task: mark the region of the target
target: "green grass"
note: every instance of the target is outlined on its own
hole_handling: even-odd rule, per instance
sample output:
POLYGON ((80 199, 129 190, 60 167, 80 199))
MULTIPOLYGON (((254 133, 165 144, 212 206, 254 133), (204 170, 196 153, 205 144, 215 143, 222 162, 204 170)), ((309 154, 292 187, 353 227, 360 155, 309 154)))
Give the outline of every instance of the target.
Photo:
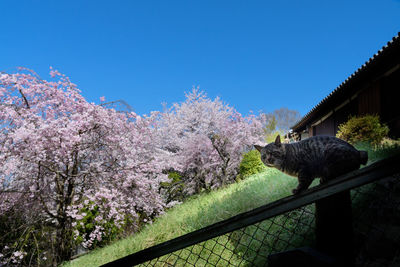
MULTIPOLYGON (((274 169, 267 169, 266 171, 249 177, 235 184, 206 194, 200 194, 169 210, 163 215, 156 219, 154 223, 145 227, 138 233, 103 248, 97 248, 88 254, 66 263, 62 266, 98 266, 111 261, 204 227, 287 196, 291 194, 291 190, 297 186, 297 180, 274 169)), ((297 223, 299 219, 306 225, 312 224, 313 214, 313 204, 304 208, 309 210, 306 215, 296 214, 300 211, 294 211, 289 215, 283 215, 237 231, 229 235, 224 235, 180 251, 179 258, 173 255, 168 255, 161 258, 166 262, 173 263, 177 266, 184 266, 186 261, 199 266, 207 265, 204 260, 195 255, 199 253, 217 266, 227 266, 229 262, 239 266, 246 265, 242 259, 261 265, 265 263, 265 258, 260 258, 259 255, 268 255, 272 248, 276 251, 287 248, 285 243, 279 244, 279 240, 284 239, 291 240, 291 243, 300 246, 307 244, 301 236, 308 236, 310 242, 313 238, 308 228, 300 227, 297 223), (263 240, 266 232, 270 234, 279 233, 279 239, 268 237, 262 245, 258 240, 263 240), (286 230, 281 229, 284 223, 286 230), (249 246, 253 250, 248 250, 249 246)), ((369 151, 369 164, 398 152, 398 147, 386 147, 376 150, 364 145, 357 145, 357 149, 369 151)), ((319 180, 315 180, 312 186, 318 184, 319 180)), ((163 266, 162 263, 155 266, 163 266)))
POLYGON ((365 143, 359 143, 354 146, 359 150, 363 150, 368 152, 368 161, 367 165, 369 165, 379 160, 393 156, 400 153, 400 141, 386 139, 379 147, 375 147, 375 148, 369 144, 365 143))
POLYGON ((125 239, 117 241, 103 248, 99 248, 94 250, 88 254, 66 263, 62 266, 97 266, 163 242, 204 227, 220 221, 229 218, 242 212, 248 211, 271 202, 287 196, 291 194, 291 190, 297 186, 297 180, 274 169, 269 169, 264 172, 257 174, 237 183, 221 189, 205 194, 201 194, 190 199, 184 203, 169 210, 163 215, 156 219, 154 223, 145 227, 138 233, 125 239))

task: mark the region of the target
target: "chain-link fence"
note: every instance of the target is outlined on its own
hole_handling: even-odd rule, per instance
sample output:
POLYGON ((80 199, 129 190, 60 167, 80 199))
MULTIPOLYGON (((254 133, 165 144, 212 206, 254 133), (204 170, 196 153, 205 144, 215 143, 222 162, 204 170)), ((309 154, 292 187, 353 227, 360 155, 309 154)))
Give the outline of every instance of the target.
POLYGON ((268 257, 271 253, 278 252, 304 245, 304 244, 311 245, 314 243, 314 205, 309 205, 284 214, 240 229, 175 252, 150 261, 143 264, 143 266, 244 266, 265 266, 268 257))
POLYGON ((158 247, 166 252, 174 250, 173 245, 180 244, 179 239, 175 242, 165 243, 150 249, 147 254, 137 253, 109 264, 117 266, 122 263, 126 266, 134 265, 139 262, 143 266, 268 266, 269 258, 271 254, 301 247, 315 247, 316 243, 315 228, 315 206, 314 202, 327 196, 353 188, 351 192, 353 219, 355 266, 400 266, 400 182, 399 167, 395 167, 399 159, 393 159, 387 163, 374 165, 355 172, 335 183, 310 189, 304 196, 288 198, 266 206, 264 210, 259 211, 266 219, 254 219, 255 223, 251 221, 257 212, 243 214, 223 223, 191 235, 181 241, 192 245, 187 246, 183 245, 177 250, 167 253, 159 252, 158 247), (230 231, 224 228, 231 228, 236 230, 230 231), (205 236, 212 236, 208 240, 205 236))

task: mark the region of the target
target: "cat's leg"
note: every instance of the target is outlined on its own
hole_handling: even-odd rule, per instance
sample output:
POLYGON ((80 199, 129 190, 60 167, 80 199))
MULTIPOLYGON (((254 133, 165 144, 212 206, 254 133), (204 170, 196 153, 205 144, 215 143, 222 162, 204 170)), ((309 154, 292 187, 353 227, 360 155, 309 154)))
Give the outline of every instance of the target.
POLYGON ((299 184, 298 184, 297 188, 293 189, 292 192, 295 195, 300 193, 305 190, 309 187, 313 180, 313 178, 309 175, 301 173, 300 173, 298 177, 299 184))

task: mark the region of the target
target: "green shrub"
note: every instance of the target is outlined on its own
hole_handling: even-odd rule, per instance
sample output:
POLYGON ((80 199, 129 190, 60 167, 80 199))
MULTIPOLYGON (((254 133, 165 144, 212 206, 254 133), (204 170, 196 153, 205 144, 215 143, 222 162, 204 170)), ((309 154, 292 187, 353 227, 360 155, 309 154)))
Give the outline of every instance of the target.
POLYGON ((181 202, 184 200, 185 196, 183 192, 184 190, 184 183, 182 180, 182 175, 178 172, 174 171, 170 171, 169 173, 168 171, 168 178, 172 179, 171 180, 170 182, 163 182, 160 184, 161 188, 164 192, 164 193, 167 197, 167 202, 177 201, 181 202))
POLYGON ((379 116, 377 115, 367 115, 365 116, 361 116, 351 117, 346 123, 339 125, 339 130, 336 136, 348 142, 353 144, 361 142, 365 142, 370 143, 375 146, 380 144, 384 138, 388 135, 389 129, 386 125, 380 123, 379 116))
POLYGON ((254 174, 256 174, 265 170, 266 170, 266 166, 262 163, 259 151, 255 150, 252 150, 247 153, 244 154, 241 162, 239 166, 239 174, 238 179, 243 179, 254 174))
POLYGON ((118 238, 123 232, 130 221, 129 221, 128 217, 124 217, 124 222, 122 223, 116 221, 115 216, 110 216, 108 217, 101 214, 103 211, 99 210, 102 209, 92 201, 87 201, 79 211, 83 218, 77 220, 73 225, 76 244, 87 243, 83 246, 93 249, 99 246, 103 246, 118 238), (90 238, 91 234, 95 232, 97 227, 100 227, 101 232, 95 236, 101 236, 101 238, 90 238), (88 240, 93 240, 89 242, 88 240))

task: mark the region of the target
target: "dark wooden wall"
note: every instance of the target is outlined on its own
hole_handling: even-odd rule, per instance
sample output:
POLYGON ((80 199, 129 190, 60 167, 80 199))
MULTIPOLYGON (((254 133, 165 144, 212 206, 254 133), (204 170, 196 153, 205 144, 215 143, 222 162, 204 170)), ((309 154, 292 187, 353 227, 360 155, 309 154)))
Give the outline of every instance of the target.
POLYGON ((354 99, 347 104, 343 107, 338 110, 329 117, 319 124, 313 127, 312 126, 312 131, 309 131, 314 135, 326 135, 335 136, 338 130, 340 124, 344 123, 345 122, 352 116, 357 114, 358 112, 358 103, 357 99, 354 99))
POLYGON ((333 136, 337 133, 339 125, 347 121, 352 115, 365 115, 369 114, 373 115, 378 114, 382 122, 389 126, 390 130, 389 136, 393 138, 400 138, 400 68, 389 75, 382 77, 379 80, 372 83, 358 94, 358 96, 343 107, 336 111, 329 117, 319 124, 310 128, 310 136, 317 135, 329 135, 333 136))
POLYGON ((315 135, 333 135, 335 134, 334 129, 335 131, 334 126, 335 125, 334 116, 332 115, 326 119, 321 123, 315 126, 315 135))
POLYGON ((380 97, 381 93, 379 83, 376 82, 361 92, 360 93, 358 97, 358 115, 376 114, 380 114, 381 112, 381 104, 380 97))
POLYGON ((393 73, 389 76, 382 79, 381 84, 381 112, 380 116, 383 122, 389 126, 390 131, 389 136, 393 138, 400 138, 400 69, 393 73))

